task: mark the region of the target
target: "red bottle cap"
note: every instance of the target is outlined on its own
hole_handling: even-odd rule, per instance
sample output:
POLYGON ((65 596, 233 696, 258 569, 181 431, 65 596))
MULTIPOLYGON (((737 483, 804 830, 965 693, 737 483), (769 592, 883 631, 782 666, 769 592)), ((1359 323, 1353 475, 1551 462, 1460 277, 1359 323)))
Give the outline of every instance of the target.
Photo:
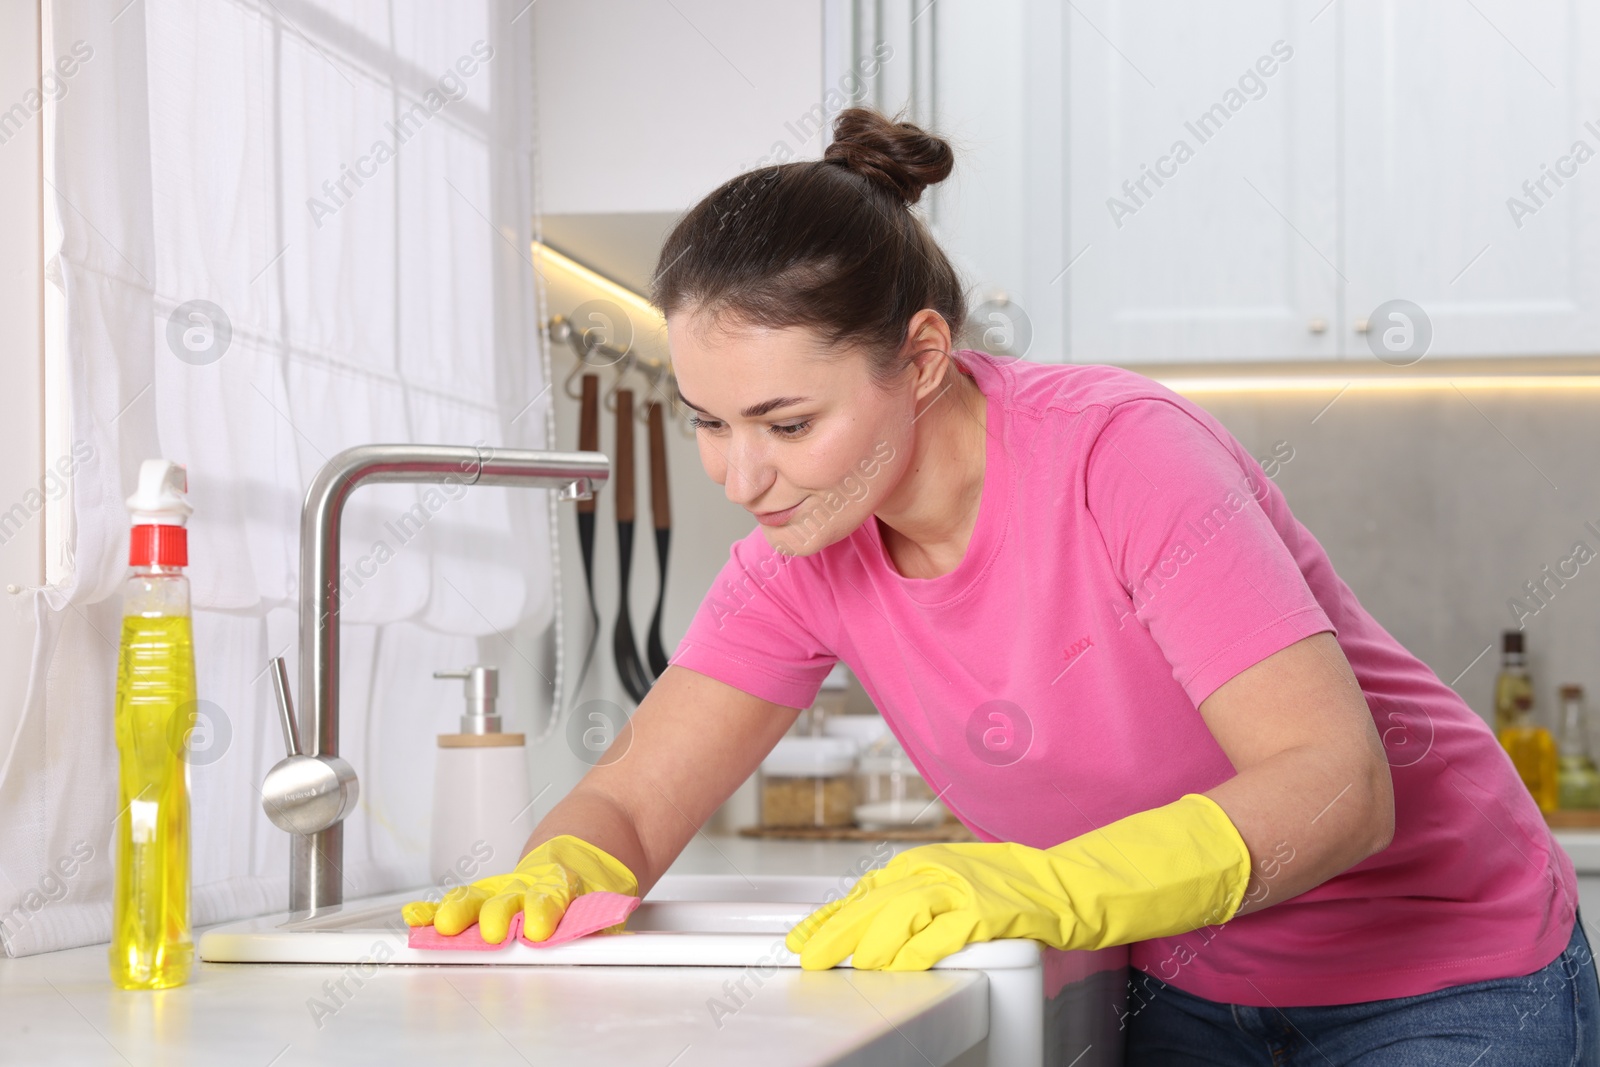
POLYGON ((187 532, 184 527, 175 525, 136 525, 131 528, 129 564, 133 566, 143 566, 158 565, 166 567, 183 567, 187 565, 187 532))

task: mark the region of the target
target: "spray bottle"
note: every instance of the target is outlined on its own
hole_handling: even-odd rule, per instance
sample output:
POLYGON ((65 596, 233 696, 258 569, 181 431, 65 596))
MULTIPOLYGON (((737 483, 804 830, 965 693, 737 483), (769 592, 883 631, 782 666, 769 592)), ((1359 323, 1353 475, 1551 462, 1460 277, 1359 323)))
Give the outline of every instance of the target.
POLYGON ((124 989, 159 989, 183 984, 189 978, 194 956, 188 909, 190 875, 188 773, 185 745, 197 705, 192 643, 185 523, 192 510, 184 498, 187 488, 185 467, 165 460, 144 461, 136 493, 126 501, 133 521, 130 543, 131 574, 125 585, 114 730, 119 751, 120 781, 110 970, 114 983, 124 989))

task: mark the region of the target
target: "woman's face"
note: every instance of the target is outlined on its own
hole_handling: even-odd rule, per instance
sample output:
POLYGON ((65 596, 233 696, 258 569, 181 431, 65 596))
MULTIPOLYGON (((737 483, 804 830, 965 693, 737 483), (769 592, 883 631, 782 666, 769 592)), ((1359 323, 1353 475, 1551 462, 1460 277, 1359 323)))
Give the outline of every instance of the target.
POLYGON ((873 383, 865 353, 828 351, 809 329, 775 329, 708 322, 689 309, 668 319, 669 348, 682 399, 694 410, 700 458, 710 478, 724 487, 727 498, 752 513, 775 551, 798 556, 809 555, 847 536, 872 514, 903 478, 910 455, 916 402, 916 375, 909 370, 887 388, 873 383))

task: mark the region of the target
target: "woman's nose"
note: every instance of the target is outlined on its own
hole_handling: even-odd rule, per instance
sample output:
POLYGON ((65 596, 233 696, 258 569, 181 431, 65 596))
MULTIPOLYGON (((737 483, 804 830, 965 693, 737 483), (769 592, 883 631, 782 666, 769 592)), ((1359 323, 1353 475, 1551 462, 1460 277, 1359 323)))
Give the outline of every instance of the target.
POLYGON ((735 439, 730 440, 725 458, 726 465, 725 494, 730 501, 748 509, 762 497, 773 481, 773 473, 761 448, 751 448, 748 443, 740 442, 735 434, 735 439))

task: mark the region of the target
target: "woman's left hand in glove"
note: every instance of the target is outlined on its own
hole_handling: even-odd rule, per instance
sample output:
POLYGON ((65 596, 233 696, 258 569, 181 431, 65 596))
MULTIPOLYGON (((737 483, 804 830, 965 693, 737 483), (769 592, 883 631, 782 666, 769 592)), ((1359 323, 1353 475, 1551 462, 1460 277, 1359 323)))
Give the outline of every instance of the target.
POLYGON ((1250 872, 1250 854, 1241 836, 1218 804, 1201 794, 1188 794, 1169 805, 1135 814, 1046 850, 1013 843, 964 843, 928 845, 909 849, 860 879, 847 895, 818 909, 790 931, 785 941, 807 970, 831 968, 850 956, 855 969, 922 970, 971 943, 1001 938, 1031 938, 1061 949, 1094 949, 1170 935, 1229 921, 1241 904, 1250 872))

